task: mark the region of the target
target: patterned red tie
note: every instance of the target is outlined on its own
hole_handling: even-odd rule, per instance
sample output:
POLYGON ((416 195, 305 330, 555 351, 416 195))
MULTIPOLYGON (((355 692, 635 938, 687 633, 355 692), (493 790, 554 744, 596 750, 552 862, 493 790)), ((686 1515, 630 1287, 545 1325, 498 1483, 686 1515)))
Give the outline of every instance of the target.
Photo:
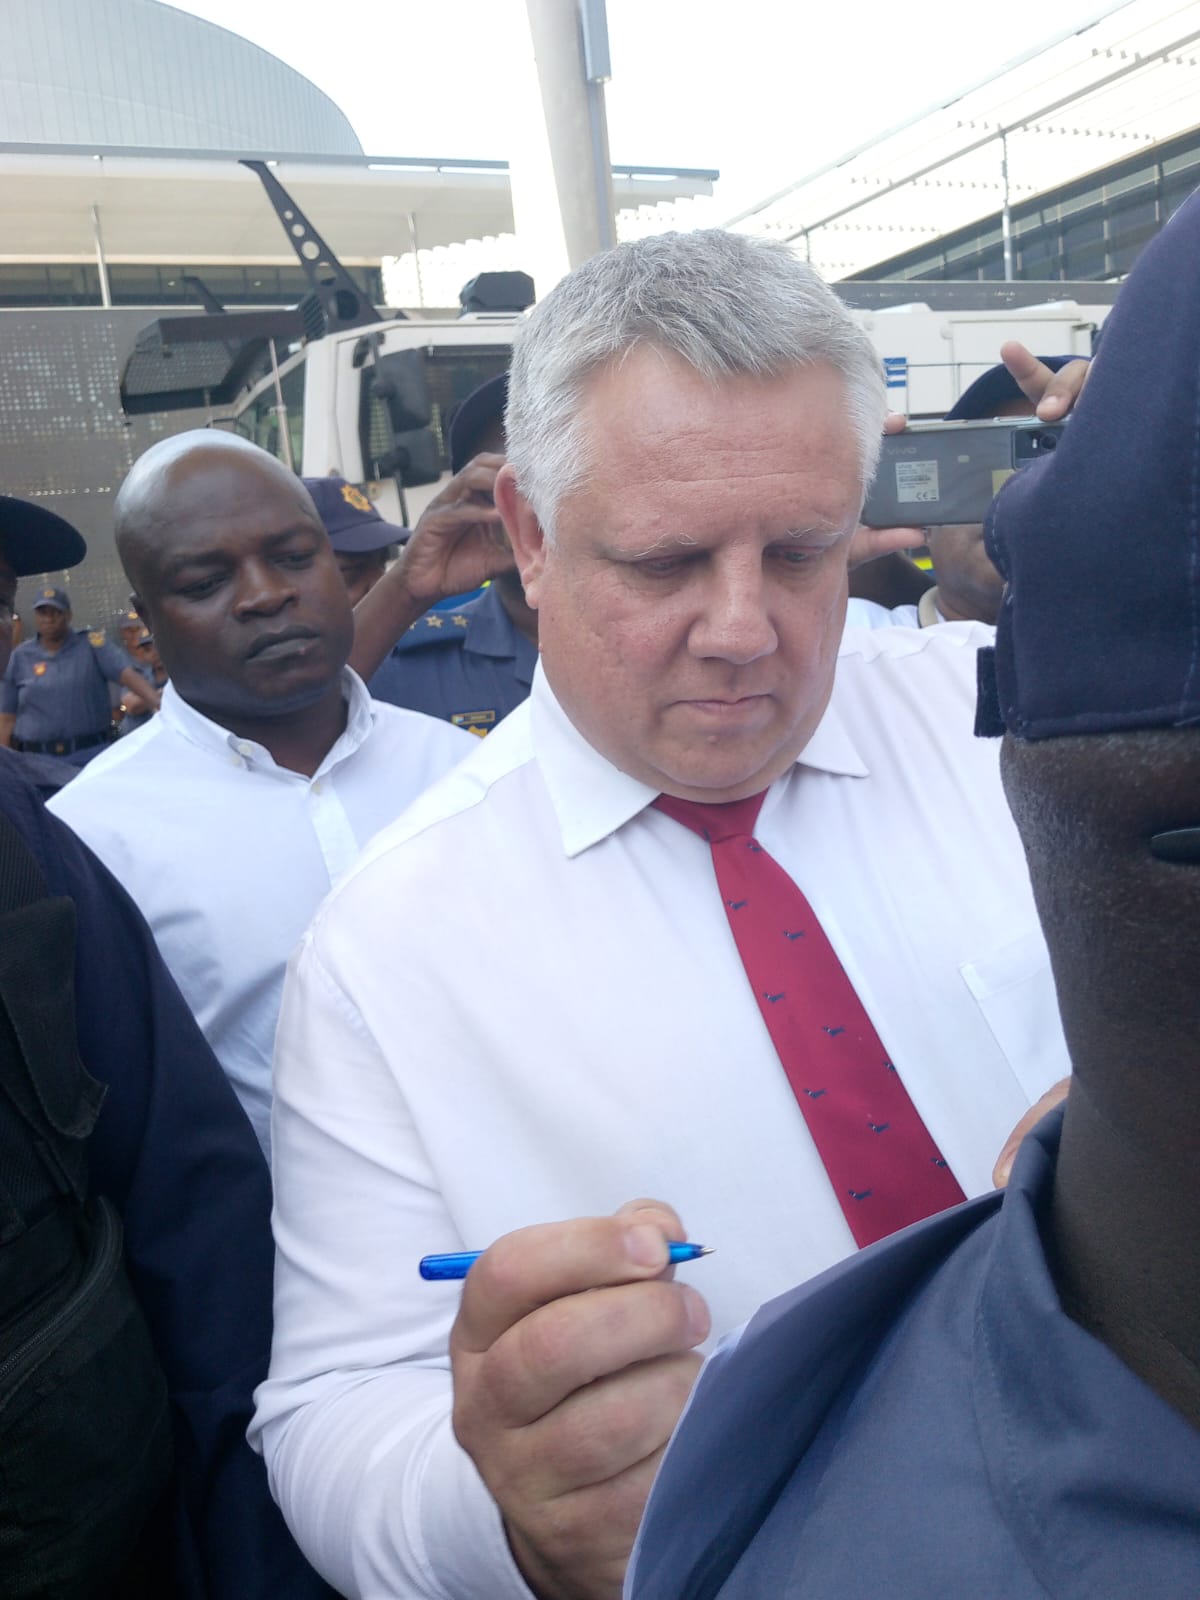
POLYGON ((775 1048, 854 1236, 860 1247, 963 1200, 964 1194, 924 1126, 806 897, 752 834, 764 795, 759 794, 741 801, 709 805, 660 795, 654 806, 709 842, 718 884, 741 959, 775 1048))

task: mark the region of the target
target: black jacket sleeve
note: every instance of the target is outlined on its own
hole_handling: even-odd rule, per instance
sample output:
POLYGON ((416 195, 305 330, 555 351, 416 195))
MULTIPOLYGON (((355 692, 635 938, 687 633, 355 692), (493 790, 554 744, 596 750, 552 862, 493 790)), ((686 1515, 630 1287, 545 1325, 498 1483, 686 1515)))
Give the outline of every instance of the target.
POLYGON ((255 1385, 265 1376, 270 1348, 273 1261, 269 1173, 250 1125, 164 964, 143 918, 120 885, 70 830, 47 812, 10 752, 0 752, 0 804, 38 858, 51 890, 75 901, 78 923, 76 993, 80 1053, 87 1068, 108 1090, 89 1148, 92 1187, 112 1199, 123 1219, 128 1273, 145 1313, 170 1390, 175 1424, 176 1458, 170 1537, 180 1600, 306 1600, 333 1594, 302 1558, 269 1494, 264 1464, 245 1441, 255 1385))

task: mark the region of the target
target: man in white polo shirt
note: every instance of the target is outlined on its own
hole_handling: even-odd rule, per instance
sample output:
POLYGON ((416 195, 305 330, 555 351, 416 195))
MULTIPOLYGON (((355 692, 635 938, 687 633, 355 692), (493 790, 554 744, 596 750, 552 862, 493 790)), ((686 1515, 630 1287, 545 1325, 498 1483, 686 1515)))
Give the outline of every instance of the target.
POLYGON ((644 239, 588 261, 541 302, 517 337, 497 499, 539 627, 541 662, 530 697, 450 779, 383 834, 318 915, 290 969, 277 1041, 274 1134, 278 1263, 275 1346, 255 1425, 284 1514, 312 1562, 346 1595, 614 1600, 654 1466, 695 1375, 696 1344, 741 1322, 766 1296, 915 1218, 989 1187, 994 1159, 1013 1124, 1067 1069, 1049 967, 992 748, 972 739, 976 647, 984 628, 861 631, 843 645, 847 551, 878 450, 886 393, 870 344, 825 284, 781 245, 707 232, 644 239), (491 1246, 459 1287, 418 1281, 421 1255, 491 1246), (667 1238, 715 1246, 715 1254, 665 1281, 667 1238), (437 904, 438 913, 396 923, 392 908, 437 904))
POLYGON ((208 431, 179 435, 155 446, 136 462, 116 501, 117 543, 139 607, 170 675, 159 716, 88 765, 86 786, 59 794, 54 807, 124 884, 149 922, 164 957, 267 1149, 273 1039, 286 958, 332 883, 349 869, 370 837, 471 749, 474 740, 434 719, 374 702, 346 663, 354 630, 348 597, 324 528, 302 483, 271 456, 236 437, 208 431))

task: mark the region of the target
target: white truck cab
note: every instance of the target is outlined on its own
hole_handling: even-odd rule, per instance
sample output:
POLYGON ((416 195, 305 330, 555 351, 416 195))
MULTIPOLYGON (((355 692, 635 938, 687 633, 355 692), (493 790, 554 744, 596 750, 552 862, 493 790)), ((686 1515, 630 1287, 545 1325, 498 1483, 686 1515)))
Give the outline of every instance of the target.
POLYGON ((233 411, 233 424, 240 433, 284 460, 288 459, 282 436, 285 415, 292 465, 305 476, 339 475, 364 486, 385 520, 412 525, 449 472, 445 435, 450 413, 473 389, 508 367, 513 333, 521 314, 474 314, 451 320, 401 320, 329 334, 302 347, 279 363, 278 391, 273 373, 260 380, 233 411), (428 447, 439 472, 435 481, 401 481, 429 474, 406 472, 403 464, 388 460, 396 446, 396 432, 386 403, 375 392, 380 357, 413 352, 429 399, 428 447))

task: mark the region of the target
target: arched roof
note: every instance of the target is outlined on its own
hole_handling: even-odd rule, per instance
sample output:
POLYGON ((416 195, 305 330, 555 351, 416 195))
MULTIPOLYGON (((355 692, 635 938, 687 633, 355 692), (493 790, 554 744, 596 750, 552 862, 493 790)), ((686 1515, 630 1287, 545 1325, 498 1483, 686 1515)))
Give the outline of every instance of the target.
POLYGON ((0 143, 87 145, 274 152, 298 155, 362 155, 362 148, 345 114, 312 83, 271 54, 224 29, 155 0, 5 0, 0 9, 0 143))

